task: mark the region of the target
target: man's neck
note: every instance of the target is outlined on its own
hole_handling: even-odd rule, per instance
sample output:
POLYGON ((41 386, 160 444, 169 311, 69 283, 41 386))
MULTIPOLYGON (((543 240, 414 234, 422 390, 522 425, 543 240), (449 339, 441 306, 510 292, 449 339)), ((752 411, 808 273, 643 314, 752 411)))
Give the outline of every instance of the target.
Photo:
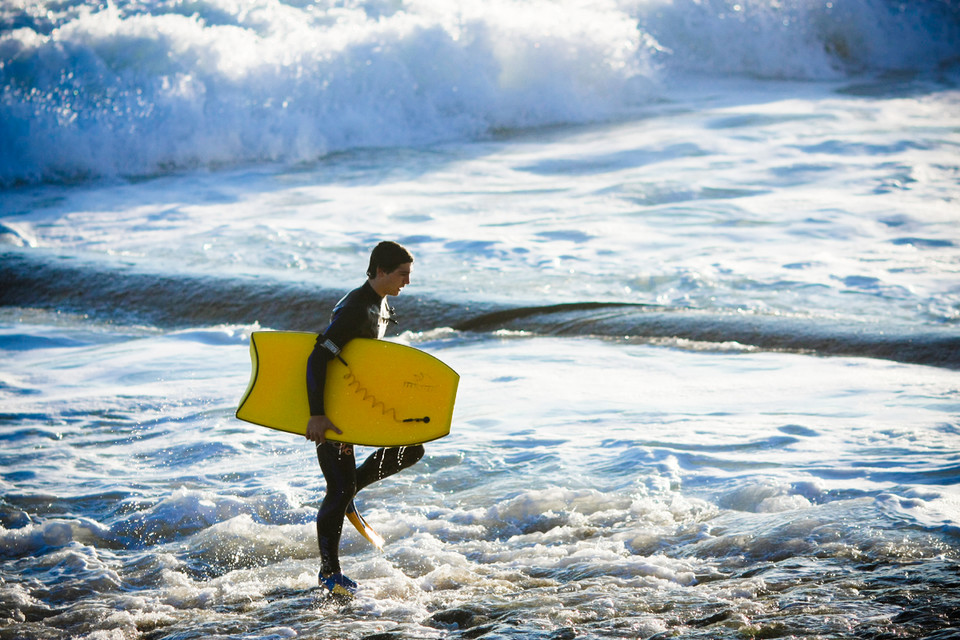
POLYGON ((367 282, 371 287, 376 294, 382 299, 386 297, 386 293, 382 292, 378 287, 378 282, 373 278, 369 278, 367 282))

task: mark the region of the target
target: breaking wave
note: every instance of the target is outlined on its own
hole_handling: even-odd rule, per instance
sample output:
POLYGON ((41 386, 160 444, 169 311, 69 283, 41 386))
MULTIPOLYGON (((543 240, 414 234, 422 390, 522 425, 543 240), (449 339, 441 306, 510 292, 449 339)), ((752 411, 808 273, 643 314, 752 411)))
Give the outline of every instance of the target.
POLYGON ((835 0, 829 3, 775 0, 613 0, 588 4, 571 0, 507 0, 453 4, 441 0, 318 2, 266 0, 170 0, 155 3, 46 0, 34 3, 6 3, 0 12, 0 186, 159 174, 173 170, 263 162, 308 163, 335 151, 366 147, 421 145, 450 140, 472 140, 511 130, 610 120, 664 96, 660 81, 686 73, 784 79, 840 79, 866 73, 939 71, 956 65, 960 54, 960 9, 946 1, 835 0))

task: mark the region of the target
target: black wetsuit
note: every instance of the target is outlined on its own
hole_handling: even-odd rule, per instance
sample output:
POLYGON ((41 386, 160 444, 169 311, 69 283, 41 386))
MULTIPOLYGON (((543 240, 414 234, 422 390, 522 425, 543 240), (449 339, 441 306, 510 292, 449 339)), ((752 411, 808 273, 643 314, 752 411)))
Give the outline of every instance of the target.
MULTIPOLYGON (((424 455, 423 445, 377 449, 358 469, 352 445, 329 441, 317 447, 318 460, 327 485, 326 494, 317 515, 318 542, 321 558, 321 573, 325 576, 341 572, 339 561, 339 545, 345 513, 357 492, 370 484, 415 464, 424 455)), ((307 363, 306 379, 311 415, 325 415, 323 395, 327 364, 352 339, 357 337, 381 339, 393 312, 368 282, 344 296, 334 309, 331 321, 325 332, 319 337, 307 363)))

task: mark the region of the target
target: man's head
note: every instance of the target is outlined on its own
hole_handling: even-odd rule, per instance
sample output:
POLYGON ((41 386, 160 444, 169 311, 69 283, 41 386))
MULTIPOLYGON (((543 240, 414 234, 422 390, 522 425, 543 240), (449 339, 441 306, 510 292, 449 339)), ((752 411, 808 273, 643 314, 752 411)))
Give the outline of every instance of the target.
POLYGON ((371 254, 367 274, 379 294, 397 296, 402 287, 409 283, 413 260, 412 256, 408 250, 398 243, 390 241, 382 241, 374 248, 371 254))

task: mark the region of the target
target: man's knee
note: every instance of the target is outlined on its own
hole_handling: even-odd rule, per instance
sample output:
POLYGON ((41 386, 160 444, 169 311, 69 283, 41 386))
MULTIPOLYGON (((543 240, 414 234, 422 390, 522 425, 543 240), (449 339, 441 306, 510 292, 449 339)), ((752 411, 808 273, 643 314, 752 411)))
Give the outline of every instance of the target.
POLYGON ((346 482, 335 486, 328 486, 321 508, 321 514, 330 513, 344 513, 356 494, 355 483, 346 482))
POLYGON ((402 467, 405 468, 417 463, 423 456, 425 452, 423 445, 419 444, 404 448, 402 456, 402 467))

